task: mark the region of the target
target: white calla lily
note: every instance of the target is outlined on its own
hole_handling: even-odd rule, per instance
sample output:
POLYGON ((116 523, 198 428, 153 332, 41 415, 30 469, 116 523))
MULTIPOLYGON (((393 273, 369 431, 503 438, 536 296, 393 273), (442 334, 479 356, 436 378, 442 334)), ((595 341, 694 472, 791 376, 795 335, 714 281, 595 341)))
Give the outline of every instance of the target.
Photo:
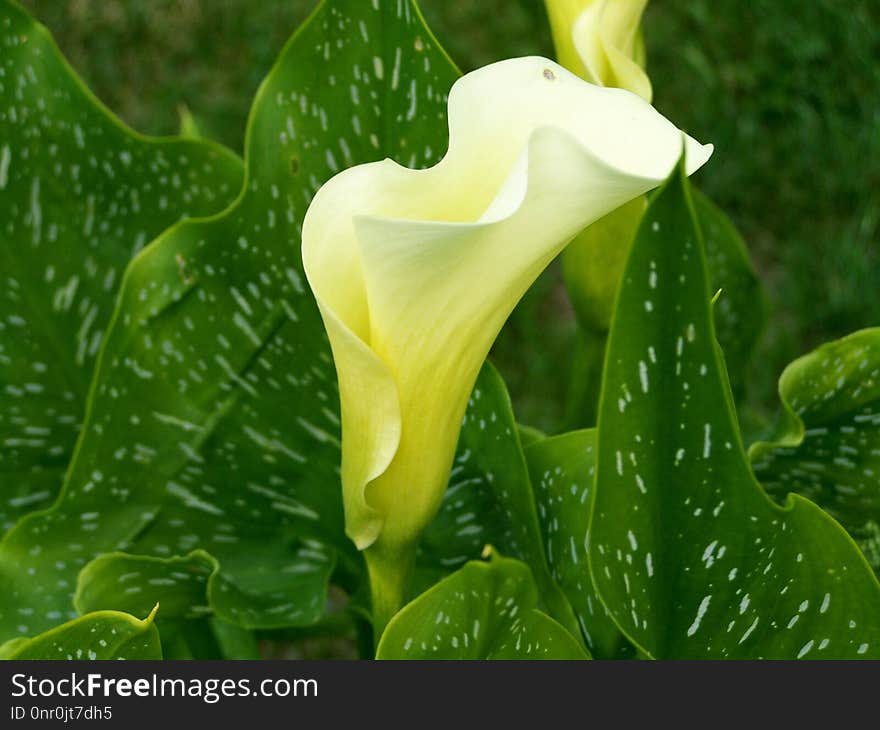
POLYGON ((651 83, 644 70, 644 50, 639 30, 640 21, 648 0, 545 0, 559 60, 568 69, 592 83, 626 89, 641 96, 649 102, 652 97, 651 83))
POLYGON ((452 88, 449 99, 450 148, 442 161, 428 170, 409 170, 390 160, 358 166, 336 175, 317 192, 304 221, 302 251, 306 274, 318 302, 332 346, 340 387, 343 437, 342 478, 347 533, 366 555, 375 594, 400 592, 399 582, 420 535, 439 507, 449 475, 462 417, 479 369, 505 320, 528 287, 573 236, 597 219, 662 182, 677 163, 685 142, 689 172, 706 162, 712 150, 687 137, 639 97, 626 91, 590 85, 548 59, 532 57, 498 62, 462 77, 452 88))

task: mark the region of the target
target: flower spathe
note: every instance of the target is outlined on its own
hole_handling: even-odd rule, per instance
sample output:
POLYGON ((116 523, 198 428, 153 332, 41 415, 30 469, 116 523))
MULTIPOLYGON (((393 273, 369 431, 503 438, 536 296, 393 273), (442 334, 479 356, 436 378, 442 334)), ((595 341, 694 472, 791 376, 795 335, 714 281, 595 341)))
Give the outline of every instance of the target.
POLYGON ((428 170, 409 170, 389 160, 357 166, 334 176, 316 195, 304 219, 302 252, 306 275, 316 297, 330 339, 338 375, 342 412, 342 480, 347 533, 358 547, 391 556, 412 552, 419 535, 438 510, 448 478, 464 411, 478 371, 505 320, 528 287, 573 236, 599 217, 660 184, 677 163, 685 141, 689 172, 706 162, 712 150, 687 137, 636 94, 590 85, 546 58, 530 57, 499 62, 464 76, 452 88, 448 102, 450 139, 444 160, 428 170))
POLYGON ((644 71, 644 47, 638 27, 648 0, 545 0, 559 62, 574 73, 595 84, 627 89, 650 102, 652 97, 651 81, 644 71))

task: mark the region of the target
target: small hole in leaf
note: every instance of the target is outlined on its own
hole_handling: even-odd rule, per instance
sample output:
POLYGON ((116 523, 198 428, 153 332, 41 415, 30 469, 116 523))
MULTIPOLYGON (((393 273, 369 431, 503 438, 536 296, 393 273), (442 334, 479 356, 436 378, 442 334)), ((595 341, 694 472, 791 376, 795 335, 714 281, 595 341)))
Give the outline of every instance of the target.
POLYGON ((297 175, 300 169, 300 161, 297 156, 293 156, 290 160, 290 171, 292 175, 297 175))

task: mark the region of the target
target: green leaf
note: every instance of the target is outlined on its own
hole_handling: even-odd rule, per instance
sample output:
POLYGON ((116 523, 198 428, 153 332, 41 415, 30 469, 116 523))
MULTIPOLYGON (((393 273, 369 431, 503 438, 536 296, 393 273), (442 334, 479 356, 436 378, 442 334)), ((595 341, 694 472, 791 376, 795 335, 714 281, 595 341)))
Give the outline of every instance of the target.
POLYGON ((163 559, 149 556, 130 555, 123 553, 107 553, 88 563, 79 574, 74 601, 75 609, 82 614, 100 610, 114 610, 139 615, 158 603, 161 607, 160 619, 191 619, 203 617, 210 613, 206 596, 210 579, 217 569, 217 562, 205 551, 195 551, 186 556, 163 559))
POLYGON ((567 597, 575 613, 590 652, 597 658, 624 658, 632 655, 632 647, 623 636, 596 593, 589 573, 586 542, 590 522, 595 465, 596 429, 588 429, 569 433, 539 441, 526 447, 525 452, 535 491, 546 554, 552 575, 567 597))
POLYGON ((509 396, 503 381, 496 369, 488 362, 483 366, 470 399, 463 423, 451 478, 438 515, 426 531, 420 546, 419 568, 428 570, 431 584, 442 574, 480 557, 486 545, 491 544, 503 554, 520 559, 529 566, 538 586, 542 600, 552 615, 571 631, 578 633, 578 626, 570 605, 550 575, 545 557, 532 486, 509 396))
POLYGON ((205 137, 198 122, 187 105, 182 103, 178 106, 179 128, 179 133, 181 137, 196 139, 205 137))
MULTIPOLYGON (((645 209, 645 199, 638 199, 620 208, 588 228, 573 241, 562 256, 566 285, 580 325, 580 335, 577 339, 572 383, 566 420, 571 427, 595 425, 607 332, 610 326, 615 299, 628 253, 645 209)), ((691 188, 695 215, 703 233, 711 291, 720 293, 713 311, 717 338, 722 348, 734 392, 738 396, 743 392, 745 375, 755 346, 764 328, 767 315, 766 299, 760 282, 753 268, 745 242, 728 217, 704 193, 691 188)))
POLYGON ((377 659, 589 659, 575 638, 553 619, 537 610, 538 593, 527 566, 516 560, 493 556, 489 562, 470 562, 407 605, 388 624, 377 649, 377 659))
POLYGON ((320 317, 304 279, 299 251, 301 218, 319 185, 343 167, 388 156, 412 165, 434 164, 446 147, 446 94, 457 74, 410 1, 325 0, 289 42, 255 98, 246 139, 246 180, 241 196, 221 215, 175 226, 142 252, 127 272, 94 381, 86 422, 59 501, 50 511, 24 518, 0 545, 1 637, 43 629, 71 614, 71 595, 79 568, 98 554, 116 550, 162 558, 203 549, 219 562, 209 603, 218 616, 254 629, 313 624, 325 611, 327 583, 338 552, 341 579, 354 583, 361 567, 360 557, 344 535, 339 481, 338 400, 335 374, 320 317), (34 610, 27 622, 19 619, 20 607, 34 610))
POLYGON ((869 549, 876 541, 880 519, 880 328, 870 328, 824 345, 789 365, 780 378, 779 391, 785 413, 779 428, 772 441, 753 444, 749 452, 755 474, 770 494, 779 500, 792 491, 815 502, 841 523, 862 545, 876 571, 880 566, 876 550, 869 549))
POLYGON ((33 660, 72 660, 76 659, 91 660, 127 659, 136 660, 161 659, 162 654, 158 631, 154 624, 155 609, 142 621, 128 614, 115 611, 101 611, 85 615, 31 638, 22 637, 11 640, 0 646, 0 659, 33 660))
POLYGON ((0 535, 26 512, 49 505, 58 492, 83 418, 88 387, 124 271, 132 256, 163 230, 183 218, 216 213, 231 202, 242 183, 242 163, 230 152, 212 142, 145 138, 126 127, 93 97, 63 58, 45 28, 33 21, 17 3, 0 0, 0 97, 4 99, 0 115, 0 535))
MULTIPOLYGON (((227 648, 237 659, 241 642, 236 640, 235 632, 251 633, 210 616, 207 595, 211 581, 217 570, 217 562, 202 550, 190 554, 166 559, 117 553, 104 554, 87 564, 79 574, 74 601, 75 608, 82 614, 102 610, 113 610, 141 616, 145 607, 160 606, 156 622, 163 648, 163 656, 168 659, 218 659, 227 657, 227 648), (229 634, 232 642, 224 641, 229 634)), ((246 652, 246 658, 251 658, 250 652, 246 652)))
POLYGON ((251 660, 261 658, 256 638, 254 632, 224 621, 215 617, 196 619, 163 619, 160 613, 156 623, 160 635, 163 658, 173 660, 251 660))
POLYGON ((523 447, 526 447, 531 444, 540 441, 547 437, 545 433, 538 429, 529 425, 518 423, 517 425, 520 441, 523 447))
POLYGON ((596 489, 589 538, 589 557, 596 588, 618 625, 647 655, 660 658, 867 658, 880 656, 880 587, 860 553, 841 527, 812 503, 795 495, 782 508, 772 502, 754 479, 742 447, 722 358, 715 340, 704 251, 685 178, 679 170, 654 199, 641 226, 626 269, 610 337, 599 422, 596 489))
POLYGON ((698 189, 691 187, 693 211, 702 234, 710 287, 713 294, 721 291, 713 306, 713 318, 716 338, 721 347, 734 394, 739 395, 744 387, 744 378, 756 344, 764 329, 767 317, 767 300, 760 281, 751 262, 745 241, 726 214, 698 189))
POLYGON ((253 632, 246 630, 217 618, 210 618, 208 622, 214 639, 220 650, 220 655, 224 658, 238 660, 256 660, 261 658, 260 652, 256 637, 253 632))

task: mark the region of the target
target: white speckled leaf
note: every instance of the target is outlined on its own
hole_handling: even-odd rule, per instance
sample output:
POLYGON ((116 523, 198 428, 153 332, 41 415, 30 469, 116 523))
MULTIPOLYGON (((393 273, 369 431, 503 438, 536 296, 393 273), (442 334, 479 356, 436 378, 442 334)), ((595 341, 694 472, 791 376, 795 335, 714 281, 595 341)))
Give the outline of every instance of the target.
POLYGON ((770 494, 781 500, 791 491, 815 502, 841 523, 859 543, 875 570, 880 569, 880 431, 880 328, 869 328, 824 345, 789 365, 780 378, 779 391, 784 409, 784 417, 772 441, 753 444, 749 452, 755 474, 770 494))
POLYGON ((82 614, 102 610, 115 610, 140 616, 158 603, 161 607, 160 620, 201 618, 211 613, 206 596, 210 580, 217 570, 217 562, 205 551, 194 551, 188 555, 164 559, 149 556, 131 555, 123 553, 108 553, 100 556, 86 565, 79 574, 74 599, 75 609, 82 614))
POLYGON ((539 441, 526 447, 525 452, 538 506, 538 513, 547 558, 552 575, 567 597, 577 617, 582 634, 593 656, 604 659, 632 657, 633 650, 611 618, 595 591, 589 570, 586 541, 591 516, 595 463, 596 429, 571 432, 539 441))
POLYGON ((159 635, 154 623, 155 609, 142 621, 128 614, 115 611, 99 611, 77 618, 31 638, 22 637, 10 640, 0 646, 0 659, 31 660, 150 660, 163 659, 159 635))
MULTIPOLYGON (((161 606, 155 621, 161 637, 164 658, 172 659, 259 658, 255 638, 251 632, 212 616, 208 594, 218 588, 218 563, 209 553, 197 550, 185 556, 165 558, 119 553, 107 553, 88 563, 79 573, 74 601, 75 608, 82 614, 98 611, 119 611, 134 615, 143 615, 156 605, 161 606)), ((326 576, 304 571, 301 580, 319 583, 302 590, 321 593, 326 576)), ((253 569, 258 573, 261 567, 257 565, 253 569)))
POLYGON ((89 382, 124 271, 132 256, 164 229, 183 218, 210 214, 228 206, 241 186, 242 164, 232 153, 211 142, 147 138, 133 132, 108 112, 86 89, 62 57, 45 28, 34 22, 17 3, 0 0, 0 535, 23 513, 48 505, 59 490, 83 418, 89 382))
POLYGON ((49 512, 25 517, 0 545, 0 637, 43 630, 72 613, 71 597, 79 568, 99 553, 116 550, 164 558, 203 548, 220 563, 210 603, 218 615, 250 627, 305 626, 323 614, 334 549, 340 550, 340 573, 350 578, 360 569, 359 557, 344 536, 339 482, 338 401, 334 369, 317 309, 305 284, 299 252, 301 217, 318 186, 342 167, 387 156, 415 165, 433 164, 446 146, 445 96, 457 73, 424 25, 413 1, 325 0, 289 43, 255 99, 246 140, 246 181, 241 197, 215 218, 187 222, 172 229, 143 251, 128 271, 97 372, 86 423, 59 502, 49 512))
POLYGON ((460 659, 465 660, 508 659, 585 659, 589 658, 576 639, 553 619, 537 610, 537 590, 527 566, 516 560, 492 556, 488 562, 470 562, 404 607, 390 622, 381 639, 377 651, 377 659, 460 659))
POLYGON ((713 294, 721 290, 712 310, 716 337, 721 347, 734 395, 739 395, 745 386, 744 378, 756 344, 765 327, 767 315, 767 303, 761 282, 754 270, 745 241, 726 214, 703 193, 692 186, 691 191, 695 217, 702 232, 710 287, 713 294))
POLYGON ((463 423, 451 477, 440 511, 424 535, 420 547, 419 568, 431 577, 459 568, 467 561, 478 559, 488 543, 504 554, 524 561, 532 571, 543 602, 554 617, 572 631, 577 631, 577 624, 570 606, 551 576, 544 553, 536 511, 535 499, 508 393, 499 374, 488 361, 482 369, 470 399, 463 423))
POLYGON ((880 585, 847 533, 815 504, 795 495, 782 508, 772 502, 754 479, 742 447, 725 372, 713 329, 704 250, 684 176, 676 173, 655 198, 641 226, 626 269, 610 337, 598 431, 597 476, 588 553, 595 586, 619 627, 650 656, 660 658, 870 658, 880 656, 880 585))
MULTIPOLYGON (((567 421, 570 426, 595 426, 606 336, 611 322, 618 288, 629 250, 645 209, 646 201, 638 198, 599 220, 576 237, 563 254, 562 261, 566 286, 581 329, 574 365, 574 386, 567 405, 567 421)), ((720 293, 713 308, 716 335, 723 352, 734 393, 738 398, 744 391, 746 374, 756 344, 764 329, 767 315, 767 303, 761 283, 753 268, 745 242, 727 215, 704 194, 692 187, 694 210, 703 234, 711 291, 720 293)))

